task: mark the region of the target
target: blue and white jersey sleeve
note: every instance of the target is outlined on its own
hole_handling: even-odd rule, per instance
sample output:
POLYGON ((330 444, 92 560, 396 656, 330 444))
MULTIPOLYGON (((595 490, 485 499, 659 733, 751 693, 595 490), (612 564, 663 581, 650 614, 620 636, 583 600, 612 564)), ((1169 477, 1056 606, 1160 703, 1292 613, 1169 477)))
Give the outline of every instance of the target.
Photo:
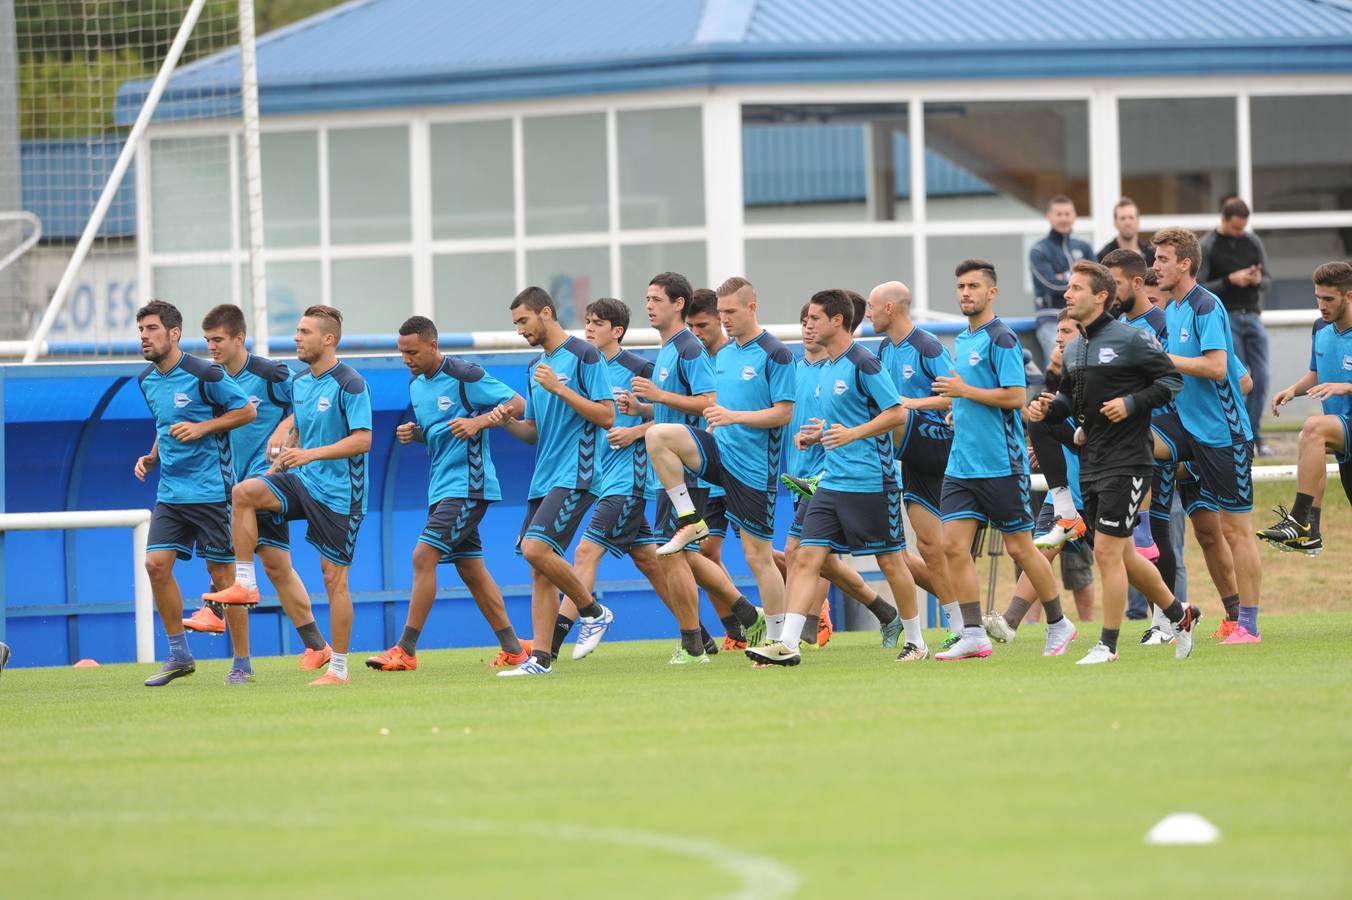
MULTIPOLYGON (((1321 320, 1316 323, 1312 339, 1311 370, 1315 372, 1318 384, 1332 384, 1352 382, 1352 328, 1340 333, 1336 326, 1321 320)), ((1352 395, 1332 395, 1322 400, 1322 409, 1325 415, 1347 416, 1352 414, 1352 395)))

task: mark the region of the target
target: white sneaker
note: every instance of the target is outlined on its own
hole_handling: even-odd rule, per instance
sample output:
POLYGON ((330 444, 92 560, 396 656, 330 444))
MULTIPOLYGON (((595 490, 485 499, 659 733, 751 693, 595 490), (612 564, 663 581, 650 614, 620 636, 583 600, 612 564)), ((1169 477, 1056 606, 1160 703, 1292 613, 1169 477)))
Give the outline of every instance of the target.
POLYGON ((1087 526, 1082 517, 1077 516, 1074 520, 1057 519, 1055 524, 1049 532, 1034 536, 1034 546, 1040 549, 1056 549, 1061 547, 1069 541, 1078 540, 1086 534, 1087 526))
POLYGON ((1193 648, 1193 626, 1201 618, 1200 611, 1193 607, 1189 606, 1184 609, 1184 617, 1173 630, 1175 634, 1175 641, 1176 659, 1185 659, 1189 657, 1193 648))
POLYGON ((1174 643, 1175 637, 1171 625, 1152 625, 1142 636, 1140 644, 1148 646, 1168 645, 1174 643))
POLYGON ((593 652, 602 640, 608 628, 614 621, 613 613, 603 606, 601 615, 590 618, 581 616, 578 620, 578 637, 571 656, 575 660, 581 660, 593 652))
POLYGON ((1089 651, 1087 655, 1076 663, 1078 665, 1094 665, 1115 662, 1118 658, 1117 654, 1109 649, 1106 644, 1099 642, 1089 651))
POLYGON ((658 548, 657 554, 662 556, 673 555, 682 551, 689 545, 696 543, 708 537, 710 533, 705 520, 701 518, 678 528, 672 538, 658 548))
POLYGON ((1004 643, 1013 643, 1017 634, 1016 630, 1010 627, 1001 613, 990 613, 983 617, 982 624, 988 636, 994 641, 1004 643))
POLYGON ((1078 637, 1078 631, 1068 618, 1063 617, 1059 622, 1048 626, 1046 641, 1043 653, 1043 657, 1054 657, 1064 655, 1070 643, 1078 637))
POLYGON ((984 634, 978 637, 964 633, 962 637, 949 648, 936 654, 935 659, 941 661, 963 660, 989 657, 994 650, 988 637, 984 634))

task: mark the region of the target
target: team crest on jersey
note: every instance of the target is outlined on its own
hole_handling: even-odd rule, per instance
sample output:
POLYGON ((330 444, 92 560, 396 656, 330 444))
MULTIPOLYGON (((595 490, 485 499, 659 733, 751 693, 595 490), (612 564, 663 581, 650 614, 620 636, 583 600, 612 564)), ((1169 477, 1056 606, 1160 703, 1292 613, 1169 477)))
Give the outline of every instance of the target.
POLYGON ((845 380, 837 379, 834 384, 833 390, 833 394, 837 396, 842 395, 848 389, 845 380))
POLYGON ((909 364, 904 364, 902 368, 902 374, 904 379, 909 379, 913 377, 915 373, 915 369, 909 364))
POLYGON ((1188 342, 1190 334, 1189 331, 1186 327, 1181 327, 1179 334, 1179 338, 1181 342, 1188 342))
POLYGON ((974 367, 979 365, 981 361, 981 356, 979 352, 975 350, 970 352, 968 357, 969 365, 974 367))
POLYGON ((1342 367, 1343 371, 1352 371, 1352 355, 1344 355, 1342 361, 1342 367))
POLYGON ((659 381, 665 382, 669 375, 669 371, 666 367, 659 370, 659 381))
POLYGON ((174 406, 181 409, 187 407, 191 401, 187 394, 180 392, 175 392, 174 397, 174 406))
POLYGON ((1110 364, 1113 360, 1117 358, 1118 354, 1112 347, 1103 347, 1099 349, 1098 359, 1099 363, 1105 365, 1110 364))
POLYGON ((741 380, 748 381, 754 379, 756 376, 756 371, 751 365, 745 365, 741 372, 741 380))
POLYGON ((570 376, 565 373, 556 373, 559 381, 561 385, 567 385, 571 380, 570 376))
POLYGON ((260 406, 262 401, 258 396, 253 395, 249 395, 248 400, 251 405, 257 410, 260 406))
POLYGON ((814 388, 814 399, 820 399, 820 383, 814 388))
POLYGON ((448 411, 452 405, 452 401, 450 397, 443 395, 438 396, 436 401, 438 409, 443 412, 448 411))
POLYGON ((324 412, 330 409, 332 404, 330 400, 327 396, 320 396, 316 403, 316 407, 319 412, 324 412))

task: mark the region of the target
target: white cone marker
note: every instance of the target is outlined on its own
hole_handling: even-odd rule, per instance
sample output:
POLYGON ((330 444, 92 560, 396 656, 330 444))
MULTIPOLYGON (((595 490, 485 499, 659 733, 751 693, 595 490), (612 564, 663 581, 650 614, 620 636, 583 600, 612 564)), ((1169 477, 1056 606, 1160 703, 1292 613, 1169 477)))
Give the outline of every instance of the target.
POLYGON ((1191 845, 1217 843, 1222 835, 1220 829, 1199 814, 1188 812, 1180 812, 1168 815, 1150 829, 1146 836, 1146 843, 1156 845, 1191 845))

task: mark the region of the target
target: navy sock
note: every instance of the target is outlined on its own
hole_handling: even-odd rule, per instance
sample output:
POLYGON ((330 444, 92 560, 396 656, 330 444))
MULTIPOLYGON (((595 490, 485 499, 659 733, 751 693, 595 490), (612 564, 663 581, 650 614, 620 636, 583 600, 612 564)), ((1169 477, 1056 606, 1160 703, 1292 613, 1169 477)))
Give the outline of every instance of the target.
POLYGON ((898 614, 895 608, 880 596, 875 594, 874 599, 866 605, 882 625, 886 625, 896 619, 898 614))
POLYGON ((561 648, 573 626, 574 620, 570 619, 560 613, 556 618, 551 650, 552 652, 552 657, 556 658, 561 648))
POLYGON ((586 607, 578 606, 579 615, 588 618, 595 618, 601 616, 604 611, 595 594, 593 594, 591 602, 586 607))
POLYGON ((1184 605, 1176 600, 1173 604, 1161 611, 1172 624, 1178 624, 1183 620, 1184 614, 1184 605))
POLYGON ((415 656, 417 644, 421 631, 420 629, 405 625, 402 635, 398 642, 398 646, 409 656, 415 656))
POLYGON ((725 629, 726 634, 735 641, 745 642, 746 638, 744 628, 736 615, 719 618, 725 629))
POLYGON ((192 655, 189 648, 186 632, 175 635, 167 635, 170 656, 176 659, 187 660, 192 660, 192 655))
POLYGON ((325 641, 317 626, 317 622, 312 621, 304 625, 298 626, 296 630, 304 645, 308 650, 322 651, 325 645, 325 641))
POLYGON ((1257 623, 1258 617, 1259 607, 1255 606, 1240 606, 1239 611, 1239 622, 1240 626, 1250 633, 1256 636, 1260 634, 1257 623))
POLYGON ((1227 619, 1231 621, 1238 621, 1240 617, 1239 595, 1235 594, 1222 598, 1222 603, 1225 610, 1227 619))
POLYGON ((752 626, 757 620, 758 617, 755 606, 744 596, 742 596, 733 604, 731 612, 737 619, 744 628, 752 626))
POLYGON ((246 656, 242 658, 238 657, 233 657, 232 669, 238 670, 252 674, 253 672, 250 658, 246 656))
POLYGON ((1117 645, 1120 633, 1120 629, 1112 629, 1102 628, 1100 642, 1106 645, 1112 653, 1117 653, 1117 645))
POLYGON ((1305 525, 1309 525, 1309 513, 1312 507, 1314 496, 1297 492, 1290 513, 1291 517, 1298 522, 1305 525))

